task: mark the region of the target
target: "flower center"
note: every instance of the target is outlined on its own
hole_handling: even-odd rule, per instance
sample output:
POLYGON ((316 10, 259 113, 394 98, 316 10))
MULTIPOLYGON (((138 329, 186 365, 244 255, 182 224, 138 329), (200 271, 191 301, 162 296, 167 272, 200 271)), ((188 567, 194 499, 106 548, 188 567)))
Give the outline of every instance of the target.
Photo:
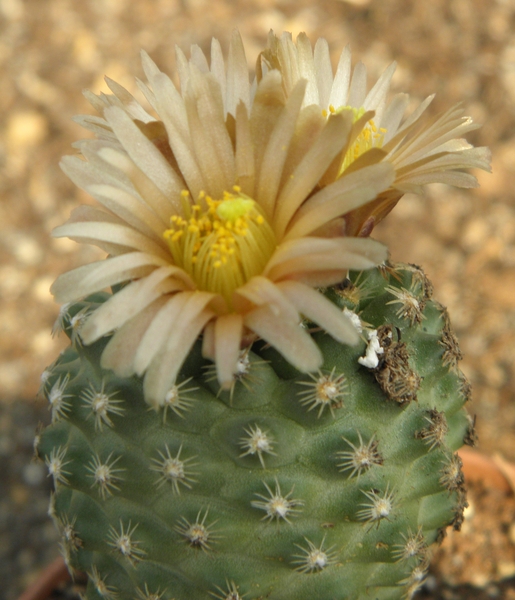
MULTIPOLYGON (((358 158, 367 151, 373 148, 381 148, 383 144, 386 129, 377 127, 373 119, 370 119, 363 128, 352 144, 347 150, 342 162, 338 175, 339 176, 358 158)), ((345 110, 353 112, 353 123, 359 120, 365 112, 365 109, 362 107, 358 109, 350 106, 343 106, 337 109, 331 104, 328 109, 321 112, 325 118, 330 114, 337 114, 345 110)))
POLYGON ((232 301, 232 293, 262 271, 275 250, 276 244, 275 235, 256 202, 241 192, 239 187, 235 186, 233 192, 225 192, 222 200, 216 200, 202 193, 196 202, 192 203, 187 191, 182 192, 183 216, 175 215, 170 218, 170 228, 163 233, 176 265, 184 269, 193 279, 199 289, 221 294, 231 307, 232 301))

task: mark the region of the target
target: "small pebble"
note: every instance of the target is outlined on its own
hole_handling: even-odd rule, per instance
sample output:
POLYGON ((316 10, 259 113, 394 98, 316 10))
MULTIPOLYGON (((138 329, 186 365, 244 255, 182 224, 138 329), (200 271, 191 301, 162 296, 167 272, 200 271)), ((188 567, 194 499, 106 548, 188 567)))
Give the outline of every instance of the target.
POLYGON ((32 110, 22 111, 12 113, 7 123, 6 138, 7 143, 12 149, 19 150, 24 150, 42 143, 48 132, 48 124, 44 116, 39 112, 32 110))
POLYGON ((31 462, 24 467, 22 471, 22 477, 24 482, 31 487, 35 487, 39 485, 45 480, 46 474, 44 467, 40 464, 31 462))

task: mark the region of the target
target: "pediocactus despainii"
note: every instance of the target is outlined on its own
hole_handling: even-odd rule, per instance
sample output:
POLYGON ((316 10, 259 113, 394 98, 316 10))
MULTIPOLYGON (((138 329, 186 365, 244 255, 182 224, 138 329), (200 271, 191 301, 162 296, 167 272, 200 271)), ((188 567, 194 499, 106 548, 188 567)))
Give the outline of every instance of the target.
POLYGON ((97 137, 79 142, 80 155, 63 158, 63 171, 102 206, 80 206, 53 235, 100 246, 109 257, 61 275, 51 289, 63 306, 56 326, 70 337, 71 344, 45 372, 41 389, 51 404, 52 424, 38 436, 37 450, 55 480, 50 512, 62 533, 62 551, 70 568, 88 572, 87 599, 200 600, 313 600, 409 598, 424 579, 432 545, 450 523, 459 528, 466 500, 457 449, 474 435, 464 407, 470 388, 456 365, 461 355, 445 309, 432 299, 432 287, 418 266, 388 264, 386 248, 368 235, 405 193, 435 180, 468 188, 476 183, 468 168, 489 168, 488 150, 473 147, 460 137, 475 127, 458 106, 432 119, 423 114, 432 98, 405 117, 409 98, 403 93, 387 99, 393 64, 368 92, 365 67, 359 62, 352 70, 350 53, 346 48, 333 75, 327 43, 320 38, 313 49, 306 36, 270 35, 251 83, 241 38, 235 32, 225 61, 218 40, 212 41, 210 62, 196 45, 189 59, 177 49, 179 88, 143 53, 146 83, 137 81, 147 107, 110 79, 111 94, 86 94, 99 115, 77 119, 97 137))

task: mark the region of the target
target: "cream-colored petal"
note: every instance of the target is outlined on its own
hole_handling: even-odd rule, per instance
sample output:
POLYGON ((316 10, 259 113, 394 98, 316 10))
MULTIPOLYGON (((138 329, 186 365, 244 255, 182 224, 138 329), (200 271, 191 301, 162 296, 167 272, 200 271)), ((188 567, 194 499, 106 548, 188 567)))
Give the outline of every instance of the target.
POLYGON ((92 184, 102 184, 115 185, 124 189, 130 193, 131 188, 130 183, 123 173, 120 173, 109 164, 103 161, 99 158, 94 162, 90 160, 86 161, 76 156, 64 156, 61 160, 60 165, 61 169, 74 184, 84 190, 92 184))
POLYGON ((140 54, 142 65, 143 70, 148 80, 150 81, 152 77, 156 75, 161 72, 160 70, 145 50, 141 50, 140 54))
POLYGON ((81 337, 86 344, 92 343, 109 332, 115 330, 150 304, 160 296, 184 289, 184 283, 173 278, 177 268, 169 267, 162 267, 157 269, 147 277, 130 283, 114 295, 105 303, 98 308, 88 319, 81 330, 81 337))
POLYGON ((435 95, 434 93, 423 100, 420 104, 407 118, 402 124, 399 130, 399 133, 405 133, 418 121, 434 99, 435 95))
POLYGON ((86 139, 77 141, 74 145, 86 160, 88 164, 103 172, 108 174, 113 180, 104 182, 101 180, 96 179, 90 183, 106 183, 115 185, 123 189, 134 191, 134 187, 131 180, 123 170, 105 160, 101 155, 103 151, 122 153, 130 162, 130 159, 127 155, 119 142, 113 143, 102 140, 96 140, 86 139))
POLYGON ((455 136, 462 135, 476 129, 479 126, 471 121, 450 131, 446 134, 441 130, 430 135, 425 135, 421 136, 420 143, 411 148, 413 152, 411 155, 403 150, 392 158, 397 166, 401 167, 412 164, 427 157, 445 150, 448 143, 452 143, 455 136))
POLYGON ((184 183, 157 148, 140 130, 127 113, 117 107, 110 107, 105 110, 105 116, 114 132, 133 161, 154 183, 169 200, 171 207, 177 210, 179 206, 180 192, 184 187, 184 183))
POLYGON ((156 97, 156 106, 165 126, 168 136, 168 140, 186 183, 194 198, 198 197, 200 191, 206 187, 192 144, 184 101, 170 79, 165 74, 160 73, 151 80, 156 97))
POLYGON ((133 279, 137 279, 148 275, 157 267, 166 265, 165 261, 156 256, 137 252, 133 252, 80 266, 73 270, 60 275, 52 285, 50 289, 57 302, 62 303, 74 301, 85 296, 102 290, 114 285, 133 279))
POLYGON ((340 309, 321 294, 305 284, 293 281, 286 281, 278 284, 279 288, 295 306, 300 313, 323 328, 326 332, 339 342, 353 345, 357 344, 360 338, 356 328, 340 309))
POLYGON ((272 225, 278 239, 282 237, 296 211, 315 186, 333 160, 341 150, 346 141, 352 126, 352 116, 348 110, 344 112, 330 116, 325 127, 301 161, 282 190, 276 204, 276 211, 272 225))
POLYGON ((120 329, 118 329, 108 343, 101 356, 101 366, 105 369, 111 369, 120 377, 131 377, 135 372, 133 366, 134 356, 140 344, 142 337, 147 329, 162 306, 167 300, 167 296, 161 296, 133 317, 125 322, 120 329))
MULTIPOLYGON (((154 76, 161 72, 155 63, 150 57, 146 51, 142 50, 140 52, 142 67, 148 81, 151 81, 154 76)), ((146 83, 137 78, 136 81, 138 87, 154 110, 156 110, 155 96, 153 92, 146 83)))
POLYGON ((287 361, 302 372, 309 372, 317 370, 322 364, 323 358, 320 350, 311 337, 300 325, 275 315, 269 306, 265 305, 254 310, 244 316, 244 325, 274 347, 287 361))
POLYGON ((297 281, 313 288, 325 288, 336 284, 344 280, 348 271, 347 269, 342 269, 338 270, 321 271, 297 274, 289 280, 293 281, 297 281))
MULTIPOLYGON (((304 100, 304 107, 312 104, 319 105, 320 101, 317 82, 317 75, 315 70, 315 66, 312 47, 310 41, 305 33, 300 33, 296 40, 296 44, 299 68, 299 75, 301 79, 305 79, 307 83, 304 100)), ((292 89, 298 84, 296 81, 292 89)))
POLYGON ((429 156, 434 153, 446 153, 444 152, 456 153, 471 149, 474 147, 465 139, 451 139, 446 142, 438 145, 437 149, 432 152, 428 153, 428 157, 429 156))
POLYGON ((94 134, 99 140, 103 140, 115 143, 117 142, 116 136, 112 131, 106 120, 100 117, 89 115, 79 115, 72 117, 72 120, 80 126, 94 134))
MULTIPOLYGON (((382 74, 365 98, 362 106, 367 110, 373 110, 377 112, 378 107, 384 104, 390 87, 391 80, 396 69, 396 62, 392 62, 382 74)), ((379 114, 378 120, 380 120, 380 116, 379 114)))
POLYGON ((133 195, 123 190, 113 186, 104 184, 89 185, 86 191, 91 195, 100 203, 132 227, 160 244, 167 226, 161 219, 140 200, 133 195))
POLYGON ((279 281, 283 279, 298 278, 301 274, 319 271, 337 271, 345 269, 352 269, 361 270, 371 268, 383 262, 387 256, 387 248, 375 240, 367 238, 337 238, 318 240, 318 244, 313 244, 313 250, 310 252, 309 243, 317 238, 302 238, 288 243, 292 245, 288 253, 284 253, 280 261, 276 260, 273 267, 270 262, 266 269, 266 276, 273 281, 279 281), (319 244, 322 240, 326 244, 319 244), (290 258, 285 259, 289 254, 290 258), (318 251, 314 248, 318 247, 318 251))
POLYGON ((128 90, 110 78, 106 76, 105 80, 108 86, 118 99, 120 103, 134 119, 141 120, 144 124, 155 120, 141 105, 128 90))
POLYGON ((301 110, 283 170, 280 191, 290 182, 299 164, 311 149, 314 141, 318 138, 327 123, 327 119, 323 115, 319 107, 312 105, 301 110))
POLYGON ((202 356, 214 362, 215 360, 215 337, 214 330, 215 320, 209 322, 206 326, 203 331, 202 344, 202 356))
MULTIPOLYGON (((115 215, 97 206, 85 205, 80 205, 73 209, 68 219, 64 225, 76 223, 104 222, 123 225, 123 221, 115 215)), ((53 233, 59 231, 62 226, 57 226, 52 232, 52 237, 64 237, 53 233)))
POLYGON ((270 306, 270 310, 277 316, 281 316, 289 321, 296 322, 300 322, 300 316, 290 301, 288 301, 275 284, 271 282, 267 277, 257 276, 251 279, 243 286, 237 289, 236 294, 245 298, 257 306, 265 304, 270 306))
POLYGON ((479 186, 476 176, 458 171, 448 171, 437 170, 418 174, 412 174, 405 177, 396 184, 396 188, 408 192, 422 194, 422 186, 432 183, 441 183, 456 187, 467 188, 474 188, 479 186))
POLYGON ((102 114, 106 104, 102 98, 88 89, 84 89, 82 93, 85 98, 92 106, 98 113, 102 114))
POLYGON ((330 221, 351 211, 374 199, 381 192, 387 189, 393 182, 395 178, 395 172, 392 166, 386 162, 375 165, 369 166, 349 174, 326 187, 306 201, 297 212, 285 236, 284 241, 305 236, 310 234, 330 221))
POLYGON ((152 406, 161 405, 167 393, 173 385, 185 359, 189 353, 193 344, 209 320, 213 318, 213 313, 205 308, 200 314, 190 302, 183 310, 178 320, 177 326, 163 349, 155 356, 146 373, 144 381, 144 388, 145 400, 152 406))
POLYGON ((455 108, 440 116, 435 120, 426 125, 423 130, 418 132, 414 135, 409 140, 405 140, 399 150, 392 155, 391 160, 395 162, 399 167, 417 161, 429 153, 437 151, 439 147, 454 138, 459 137, 479 127, 470 118, 461 116, 463 112, 462 107, 453 107, 455 108))
POLYGON ((284 262, 270 270, 269 276, 272 281, 276 282, 288 279, 305 280, 305 276, 320 271, 335 271, 339 272, 345 269, 352 269, 361 270, 370 268, 376 264, 359 255, 354 255, 336 256, 331 253, 325 253, 323 254, 313 254, 307 255, 301 262, 297 259, 284 262))
POLYGON ((206 192, 214 198, 220 198, 225 190, 230 190, 233 183, 235 175, 234 154, 231 141, 225 124, 223 104, 219 86, 215 79, 210 73, 205 75, 192 67, 190 73, 189 83, 185 95, 185 103, 190 131, 191 140, 203 179, 206 184, 206 192))
MULTIPOLYGON (((329 105, 331 105, 337 109, 348 104, 348 97, 351 72, 351 56, 350 47, 347 45, 340 56, 329 99, 329 105)), ((323 108, 328 108, 324 106, 323 108)))
POLYGON ((177 293, 170 297, 155 316, 152 322, 142 337, 139 347, 135 353, 133 365, 136 373, 141 376, 145 371, 150 363, 156 355, 164 346, 177 324, 177 320, 178 316, 194 292, 177 293))
POLYGON ((226 96, 226 80, 225 63, 222 50, 220 43, 216 38, 212 38, 211 43, 210 59, 211 58, 210 70, 219 84, 226 113, 227 113, 226 96))
MULTIPOLYGON (((74 209, 65 224, 54 229, 51 233, 52 237, 68 237, 62 228, 66 227, 70 224, 75 224, 101 222, 119 224, 123 223, 117 216, 102 209, 87 205, 81 205, 74 209)), ((98 239, 90 239, 86 237, 79 240, 83 243, 94 245, 102 249, 107 253, 115 256, 131 250, 122 245, 108 241, 102 241, 98 239)))
POLYGON ((440 173, 444 171, 450 171, 454 169, 477 168, 490 171, 490 165, 491 155, 489 149, 482 146, 478 148, 469 148, 465 150, 451 153, 443 152, 427 156, 415 163, 406 166, 397 171, 397 175, 396 182, 401 182, 407 180, 411 181, 414 178, 423 175, 434 173, 440 173))
POLYGON ((236 184, 241 187, 242 192, 253 198, 255 195, 255 170, 254 147, 247 110, 244 104, 240 103, 237 108, 236 126, 235 131, 236 141, 235 156, 236 184))
POLYGON ((422 115, 434 98, 434 94, 425 99, 412 114, 407 117, 392 137, 387 134, 385 138, 385 142, 381 148, 391 156, 404 148, 404 141, 414 135, 415 128, 420 125, 418 122, 422 115))
POLYGON ((214 329, 215 360, 218 380, 223 387, 228 388, 233 382, 233 377, 236 371, 240 348, 243 329, 243 319, 242 315, 233 313, 219 317, 215 320, 214 329))
MULTIPOLYGON (((217 155, 218 167, 224 178, 223 184, 224 190, 229 189, 234 181, 235 173, 235 166, 234 151, 231 138, 228 131, 225 121, 225 114, 222 95, 220 87, 214 76, 209 73, 205 77, 200 88, 198 89, 199 95, 197 102, 197 109, 200 120, 204 125, 205 132, 210 142, 212 150, 217 155)), ((200 82, 200 79, 192 78, 192 82, 200 82)))
POLYGON ((254 199, 259 203, 267 216, 273 215, 275 208, 275 203, 280 185, 284 166, 287 158, 292 138, 294 134, 299 112, 302 105, 306 86, 306 82, 302 79, 294 88, 286 104, 278 118, 268 139, 261 166, 254 199))
POLYGON ((227 84, 225 92, 225 112, 236 116, 236 109, 241 100, 247 108, 250 111, 250 91, 248 69, 247 61, 243 44, 240 34, 237 30, 234 30, 231 39, 227 63, 227 84))
POLYGON ((256 174, 259 175, 263 158, 267 147, 270 136, 283 110, 286 100, 283 90, 281 76, 278 71, 271 71, 264 76, 258 86, 250 115, 250 126, 255 162, 256 174))
POLYGON ((347 105, 357 108, 363 107, 366 95, 367 79, 367 73, 365 65, 360 61, 355 66, 353 71, 349 89, 349 93, 347 101, 347 105))
POLYGON ((333 75, 329 47, 325 38, 319 38, 315 44, 314 53, 314 64, 319 97, 319 103, 322 108, 327 108, 330 103, 330 98, 333 81, 333 75))
POLYGON ((153 109, 158 114, 154 92, 150 89, 149 85, 138 78, 135 79, 137 86, 149 104, 153 109))
POLYGON ((183 94, 187 87, 189 79, 190 73, 190 65, 184 53, 181 48, 177 45, 175 45, 176 65, 177 72, 179 76, 180 88, 183 94))
POLYGON ((119 246, 123 248, 135 250, 156 255, 164 259, 170 259, 170 254, 165 244, 158 244, 144 235, 130 227, 124 225, 107 222, 104 218, 104 222, 94 222, 70 223, 57 227, 52 233, 53 237, 68 237, 73 240, 79 242, 100 245, 104 242, 108 243, 113 246, 119 246))
POLYGON ((300 72, 298 62, 298 55, 292 39, 291 33, 287 32, 283 32, 280 39, 273 40, 269 37, 273 48, 272 53, 275 54, 278 64, 272 64, 271 67, 274 68, 280 67, 283 79, 284 88, 288 95, 300 78, 300 72))
POLYGON ((409 98, 408 94, 397 94, 392 100, 386 108, 381 119, 378 122, 378 126, 387 130, 385 131, 383 144, 387 144, 396 133, 398 129, 409 103, 409 98))
MULTIPOLYGON (((156 107, 160 117, 166 125, 166 120, 170 120, 172 126, 171 130, 176 135, 180 135, 183 140, 189 139, 189 130, 186 110, 182 96, 171 79, 165 73, 159 72, 149 80, 156 99, 156 107)), ((169 139, 170 146, 174 149, 174 139, 170 134, 169 139)))
MULTIPOLYGON (((169 224, 170 214, 176 214, 176 210, 171 204, 169 200, 146 174, 142 170, 138 168, 125 152, 106 147, 99 151, 99 155, 103 160, 124 173, 130 181, 134 189, 138 192, 141 199, 156 213, 163 223, 169 224)), ((131 189, 127 189, 130 194, 131 189)))
POLYGON ((208 62, 205 55, 201 49, 197 44, 192 44, 190 48, 190 55, 191 57, 190 62, 196 66, 202 73, 206 73, 210 71, 208 62))
POLYGON ((324 238, 307 237, 298 239, 286 241, 280 244, 266 266, 263 272, 264 276, 268 277, 271 269, 284 262, 295 259, 301 259, 310 254, 330 252, 335 249, 332 241, 324 238))

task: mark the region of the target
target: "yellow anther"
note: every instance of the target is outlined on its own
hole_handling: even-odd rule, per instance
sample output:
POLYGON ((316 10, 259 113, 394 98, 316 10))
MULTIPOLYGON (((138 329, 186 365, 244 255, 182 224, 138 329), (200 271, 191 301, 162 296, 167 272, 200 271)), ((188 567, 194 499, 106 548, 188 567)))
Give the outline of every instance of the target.
POLYGON ((230 307, 232 300, 232 293, 252 277, 261 273, 276 246, 274 234, 266 220, 260 212, 257 204, 249 197, 241 193, 239 186, 234 186, 232 192, 224 191, 221 201, 214 199, 202 192, 196 202, 189 201, 189 193, 182 192, 183 216, 175 215, 170 218, 170 228, 164 232, 163 237, 167 242, 175 263, 186 270, 191 276, 199 289, 219 293, 225 298, 230 307))
MULTIPOLYGON (((385 128, 378 128, 373 119, 369 119, 353 143, 348 149, 345 156, 342 161, 339 172, 339 176, 357 159, 366 152, 374 148, 381 148, 384 141, 385 128)), ((329 105, 328 110, 322 110, 323 117, 327 117, 328 113, 337 114, 345 110, 352 111, 353 123, 356 123, 366 112, 364 107, 358 108, 347 106, 343 106, 335 109, 333 105, 329 105)))

